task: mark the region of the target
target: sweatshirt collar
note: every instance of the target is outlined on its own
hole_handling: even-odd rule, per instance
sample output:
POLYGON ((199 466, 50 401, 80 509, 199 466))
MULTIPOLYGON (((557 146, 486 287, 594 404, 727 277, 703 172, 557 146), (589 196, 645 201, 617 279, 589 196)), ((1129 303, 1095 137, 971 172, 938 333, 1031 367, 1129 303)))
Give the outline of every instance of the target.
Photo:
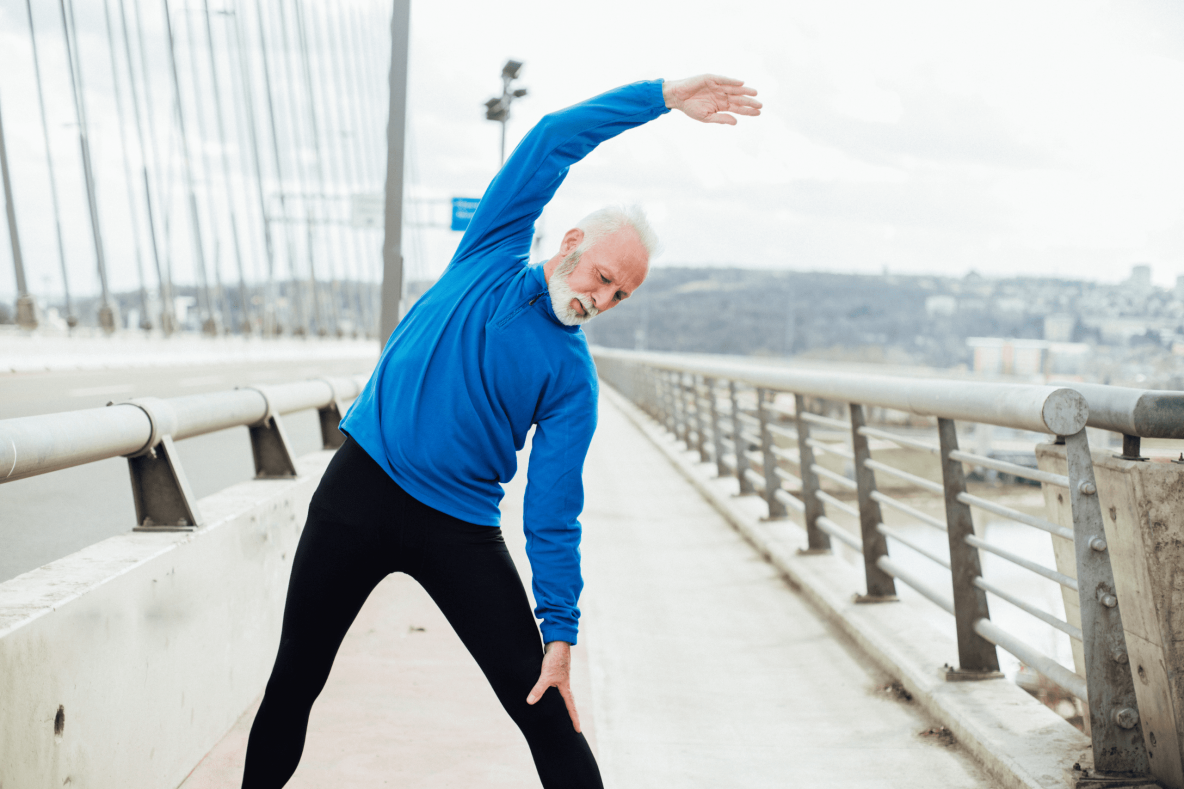
POLYGON ((581 332, 581 326, 570 326, 560 321, 554 311, 542 264, 528 268, 534 284, 532 288, 532 298, 539 295, 536 305, 542 308, 544 312, 552 322, 569 333, 581 332))

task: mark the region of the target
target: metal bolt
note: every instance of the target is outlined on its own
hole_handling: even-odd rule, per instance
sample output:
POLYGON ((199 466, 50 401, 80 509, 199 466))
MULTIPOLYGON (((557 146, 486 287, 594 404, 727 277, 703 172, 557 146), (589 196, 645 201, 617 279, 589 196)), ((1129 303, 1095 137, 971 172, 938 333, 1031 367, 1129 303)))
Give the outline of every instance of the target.
POLYGON ((1087 496, 1091 496, 1096 494, 1096 485, 1092 482, 1085 481, 1085 482, 1080 483, 1079 488, 1080 493, 1087 496))
POLYGON ((1117 599, 1113 594, 1101 593, 1098 598, 1100 603, 1107 608, 1115 608, 1117 605, 1117 599))
POLYGON ((1138 710, 1128 707, 1124 707, 1115 710, 1113 714, 1113 719, 1116 724, 1122 728, 1126 729, 1130 729, 1137 725, 1139 718, 1138 710))
POLYGON ((1112 656, 1115 662, 1121 664, 1125 664, 1130 660, 1125 650, 1119 647, 1115 647, 1112 652, 1112 656))
POLYGON ((1099 552, 1103 552, 1107 550, 1107 544, 1104 538, 1100 537, 1094 537, 1089 541, 1089 545, 1092 550, 1099 552))

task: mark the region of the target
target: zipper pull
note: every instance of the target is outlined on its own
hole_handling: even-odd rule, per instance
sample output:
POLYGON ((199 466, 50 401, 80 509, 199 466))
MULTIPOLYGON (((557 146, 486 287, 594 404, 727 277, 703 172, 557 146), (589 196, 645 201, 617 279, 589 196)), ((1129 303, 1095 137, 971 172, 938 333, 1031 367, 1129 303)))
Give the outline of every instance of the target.
POLYGON ((538 294, 528 302, 528 306, 533 306, 544 294, 545 296, 546 291, 538 294))

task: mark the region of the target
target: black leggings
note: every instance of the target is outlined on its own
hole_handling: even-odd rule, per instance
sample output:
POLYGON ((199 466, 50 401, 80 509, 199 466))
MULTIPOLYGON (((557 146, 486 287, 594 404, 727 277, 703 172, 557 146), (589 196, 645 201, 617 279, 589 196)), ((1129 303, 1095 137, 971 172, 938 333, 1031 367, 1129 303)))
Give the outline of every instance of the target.
POLYGON ((525 591, 498 528, 467 523, 424 505, 402 490, 351 438, 333 457, 311 502, 308 519, 294 557, 278 655, 249 738, 243 788, 282 787, 295 770, 302 753, 311 706, 324 686, 341 641, 371 591, 390 572, 405 572, 420 583, 438 605, 484 673, 507 712, 525 736, 544 787, 602 787, 598 767, 583 735, 575 732, 561 695, 551 687, 533 707, 524 699, 539 678, 543 654, 539 634, 525 591))

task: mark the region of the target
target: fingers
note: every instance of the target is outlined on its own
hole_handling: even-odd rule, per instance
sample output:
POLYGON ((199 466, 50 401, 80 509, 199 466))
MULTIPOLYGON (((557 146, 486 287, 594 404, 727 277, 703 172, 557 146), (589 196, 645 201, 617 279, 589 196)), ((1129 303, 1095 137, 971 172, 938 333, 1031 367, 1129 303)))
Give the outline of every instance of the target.
POLYGON ((542 677, 540 678, 528 695, 526 701, 528 705, 533 705, 540 699, 551 684, 542 677))
POLYGON ((708 74, 709 75, 704 75, 706 78, 724 86, 735 87, 743 86, 743 81, 738 79, 718 75, 708 74))
POLYGON ((705 118, 703 122, 710 123, 715 123, 727 125, 737 125, 737 119, 733 116, 726 113, 715 113, 705 118))
POLYGON ((574 698, 568 685, 559 685, 558 688, 567 708, 569 714, 572 720, 574 729, 577 733, 581 733, 581 728, 578 713, 575 706, 574 698))
POLYGON ((748 86, 725 86, 723 89, 725 93, 731 96, 754 96, 758 93, 756 89, 748 86))
POLYGON ((533 705, 539 701, 549 687, 555 687, 559 690, 573 724, 574 729, 577 733, 581 732, 579 717, 569 685, 548 682, 541 678, 528 694, 526 701, 528 705, 533 705))

